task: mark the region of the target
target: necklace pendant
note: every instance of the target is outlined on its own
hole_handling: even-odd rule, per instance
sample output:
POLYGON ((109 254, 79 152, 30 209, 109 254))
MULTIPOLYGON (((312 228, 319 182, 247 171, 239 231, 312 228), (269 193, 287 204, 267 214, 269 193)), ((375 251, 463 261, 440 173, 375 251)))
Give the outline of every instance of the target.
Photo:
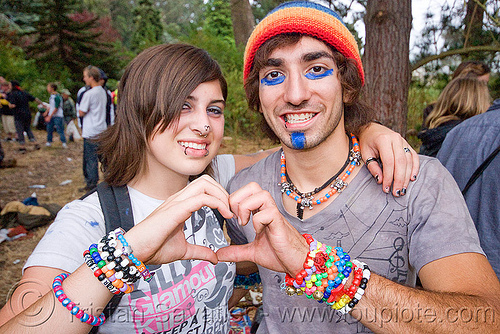
POLYGON ((291 186, 288 182, 284 182, 282 183, 278 183, 278 184, 281 188, 281 192, 284 193, 288 192, 286 191, 291 191, 291 186))
POLYGON ((347 187, 348 183, 344 181, 340 178, 337 178, 333 184, 330 186, 333 188, 339 193, 340 193, 345 189, 343 188, 347 187))
POLYGON ((360 165, 360 162, 362 158, 361 155, 362 154, 358 151, 351 150, 349 159, 351 160, 349 161, 354 161, 356 165, 360 165))
POLYGON ((303 197, 301 202, 301 206, 303 210, 305 207, 309 207, 309 209, 312 209, 312 197, 303 197))

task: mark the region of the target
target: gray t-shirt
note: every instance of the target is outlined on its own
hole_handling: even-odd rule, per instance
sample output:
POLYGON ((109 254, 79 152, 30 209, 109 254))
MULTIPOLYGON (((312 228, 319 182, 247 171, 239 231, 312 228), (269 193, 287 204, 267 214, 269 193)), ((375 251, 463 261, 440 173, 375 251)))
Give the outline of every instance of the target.
MULTIPOLYGON (((281 191, 278 185, 280 169, 280 151, 236 175, 230 183, 228 191, 233 192, 252 180, 271 193, 281 214, 302 234, 309 233, 316 239, 328 245, 342 247, 352 257, 367 263, 373 272, 399 283, 414 286, 417 273, 425 264, 446 256, 467 252, 483 253, 479 245, 478 236, 459 190, 449 172, 434 158, 420 157, 421 168, 416 182, 410 182, 406 196, 396 197, 384 193, 364 166, 348 186, 335 200, 324 203, 327 207, 310 218, 301 221, 284 210, 281 191)), ((322 333, 332 332, 345 333, 371 332, 349 315, 341 316, 325 305, 301 296, 289 297, 281 288, 285 274, 259 267, 264 289, 263 294, 264 316, 258 333, 302 333, 317 330, 322 333)), ((229 236, 234 243, 241 244, 253 241, 256 236, 251 223, 242 228, 232 219, 228 225, 229 236)))

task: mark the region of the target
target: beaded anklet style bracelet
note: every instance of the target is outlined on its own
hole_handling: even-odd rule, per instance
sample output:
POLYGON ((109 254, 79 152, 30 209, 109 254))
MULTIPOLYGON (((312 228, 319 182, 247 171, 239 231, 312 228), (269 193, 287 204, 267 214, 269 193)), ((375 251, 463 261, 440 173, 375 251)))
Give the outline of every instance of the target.
POLYGON ((356 260, 351 261, 350 256, 339 247, 332 248, 331 246, 327 246, 316 240, 309 234, 303 234, 304 237, 309 245, 310 249, 303 266, 304 268, 293 278, 288 274, 286 274, 284 288, 288 295, 301 295, 305 293, 307 298, 316 300, 321 303, 324 302, 332 308, 344 314, 349 312, 359 301, 363 294, 370 276, 368 265, 356 260), (354 276, 351 285, 347 289, 346 284, 351 274, 354 276))
POLYGON ((63 273, 54 278, 52 288, 56 297, 62 304, 65 307, 82 322, 84 322, 93 326, 101 326, 105 321, 105 317, 102 313, 98 318, 90 314, 86 313, 82 310, 73 302, 67 297, 62 288, 62 282, 71 274, 63 273))

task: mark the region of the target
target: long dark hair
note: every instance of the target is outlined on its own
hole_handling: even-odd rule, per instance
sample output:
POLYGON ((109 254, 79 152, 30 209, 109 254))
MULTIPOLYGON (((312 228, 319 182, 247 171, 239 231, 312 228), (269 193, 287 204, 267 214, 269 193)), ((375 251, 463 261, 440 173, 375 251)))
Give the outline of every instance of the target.
POLYGON ((98 137, 99 149, 105 180, 108 184, 118 186, 127 184, 142 170, 146 168, 147 141, 157 132, 161 133, 174 121, 179 119, 183 103, 186 99, 199 84, 215 80, 219 80, 224 99, 227 99, 227 84, 223 76, 219 64, 204 50, 187 44, 165 44, 152 47, 139 54, 127 67, 120 81, 118 92, 119 99, 115 123, 98 137))

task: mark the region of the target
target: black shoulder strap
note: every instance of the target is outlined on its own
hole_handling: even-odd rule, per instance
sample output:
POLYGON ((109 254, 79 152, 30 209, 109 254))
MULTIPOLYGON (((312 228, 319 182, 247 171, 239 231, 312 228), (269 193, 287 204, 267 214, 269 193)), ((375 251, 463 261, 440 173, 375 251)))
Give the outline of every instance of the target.
MULTIPOLYGON (((97 191, 102 211, 104 216, 106 229, 106 234, 115 229, 121 227, 126 231, 130 230, 134 225, 132 208, 127 186, 123 186, 117 187, 109 186, 105 181, 97 185, 97 191)), ((122 296, 114 295, 103 311, 107 319, 116 311, 122 296)), ((97 333, 97 327, 93 327, 89 333, 97 333)))
POLYGON ((126 186, 116 187, 109 186, 106 182, 101 182, 97 187, 99 198, 105 221, 106 229, 106 233, 108 233, 116 228, 121 227, 126 231, 130 230, 134 225, 132 210, 128 189, 126 186))
POLYGON ((490 154, 487 158, 475 171, 472 175, 471 177, 462 191, 463 196, 464 196, 472 185, 479 177, 492 161, 495 157, 500 151, 500 146, 490 154))
POLYGON ((225 219, 220 212, 216 209, 212 209, 219 223, 221 229, 223 229, 224 224, 225 220, 225 219))

